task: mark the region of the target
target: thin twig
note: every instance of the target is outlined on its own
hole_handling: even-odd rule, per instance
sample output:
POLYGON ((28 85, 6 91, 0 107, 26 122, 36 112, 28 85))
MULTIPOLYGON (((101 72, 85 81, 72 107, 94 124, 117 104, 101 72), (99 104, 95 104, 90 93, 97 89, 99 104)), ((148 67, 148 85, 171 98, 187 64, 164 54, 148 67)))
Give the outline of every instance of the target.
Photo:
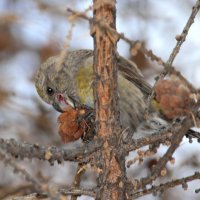
POLYGON ((13 196, 20 193, 24 193, 28 191, 33 191, 35 188, 33 184, 20 185, 13 187, 15 186, 11 187, 9 186, 11 185, 7 185, 7 184, 3 186, 1 186, 0 191, 0 199, 2 200, 6 199, 10 196, 13 196))
MULTIPOLYGON (((93 24, 98 25, 101 29, 105 30, 110 33, 109 34, 114 36, 114 38, 122 39, 123 40, 129 44, 132 47, 141 42, 137 40, 136 41, 132 40, 127 37, 126 37, 124 33, 120 33, 118 32, 107 24, 105 23, 101 20, 97 20, 93 18, 87 16, 85 12, 82 12, 76 11, 72 9, 68 8, 67 11, 71 13, 73 16, 81 18, 87 20, 91 25, 93 24)), ((153 61, 155 61, 160 65, 164 65, 165 63, 161 58, 157 56, 150 50, 146 49, 143 45, 138 45, 141 47, 137 50, 139 50, 143 53, 153 61)))
POLYGON ((72 37, 73 29, 75 25, 73 18, 72 18, 68 21, 70 21, 70 27, 68 31, 68 33, 64 42, 64 46, 60 53, 60 55, 55 67, 56 71, 59 73, 62 69, 62 65, 65 60, 66 57, 68 53, 68 50, 70 46, 70 42, 72 37))
POLYGON ((21 175, 29 182, 33 184, 35 188, 40 189, 42 188, 42 184, 30 174, 24 169, 20 167, 14 162, 15 160, 8 155, 6 155, 6 153, 1 150, 0 151, 0 161, 1 159, 4 163, 4 164, 8 165, 13 168, 14 173, 20 174, 21 175))
POLYGON ((131 197, 133 199, 140 198, 138 197, 144 196, 149 194, 158 192, 163 191, 164 191, 170 188, 174 188, 176 186, 180 185, 184 185, 188 182, 190 182, 194 180, 200 179, 200 174, 199 172, 195 172, 193 175, 189 176, 179 179, 173 180, 163 184, 161 184, 157 186, 153 186, 149 189, 134 193, 133 194, 133 190, 129 192, 132 193, 129 197, 131 197))
POLYGON ((64 161, 75 161, 73 162, 81 161, 85 161, 86 163, 86 158, 90 156, 93 152, 98 151, 102 144, 101 140, 96 140, 86 144, 80 147, 72 149, 61 149, 54 147, 43 147, 36 144, 20 143, 13 139, 2 139, 1 137, 0 142, 0 148, 11 154, 12 156, 22 158, 20 159, 26 158, 30 159, 35 158, 42 160, 46 160, 50 162, 49 163, 53 165, 56 160, 58 163, 62 163, 64 161))
POLYGON ((96 189, 89 189, 91 190, 85 189, 81 189, 81 188, 79 189, 71 187, 70 188, 60 189, 59 188, 58 192, 64 195, 80 195, 78 196, 83 195, 94 197, 96 196, 96 189))
POLYGON ((22 176, 24 176, 22 177, 26 179, 25 180, 31 183, 35 189, 35 190, 40 192, 45 193, 46 196, 50 197, 54 198, 53 197, 49 191, 48 190, 47 188, 46 190, 44 186, 43 188, 43 184, 29 173, 27 172, 25 168, 23 168, 19 167, 16 163, 16 160, 15 160, 10 156, 7 154, 1 149, 0 150, 0 158, 4 163, 4 164, 8 165, 13 168, 14 173, 18 174, 22 176))
POLYGON ((180 36, 179 37, 175 37, 177 38, 177 42, 176 45, 173 50, 166 64, 167 64, 168 67, 171 67, 173 62, 179 51, 181 47, 181 46, 185 40, 191 26, 194 22, 194 20, 200 8, 200 0, 197 0, 195 5, 192 9, 192 12, 180 36))
POLYGON ((43 194, 33 193, 25 196, 21 196, 9 198, 6 200, 35 200, 46 199, 48 196, 45 194, 43 194))
MULTIPOLYGON (((170 124, 164 128, 160 130, 158 130, 148 136, 142 137, 138 139, 134 139, 126 141, 122 141, 124 142, 123 146, 127 153, 131 151, 133 151, 145 146, 154 144, 158 142, 161 143, 165 143, 166 140, 171 140, 172 136, 174 132, 179 126, 180 125, 176 123, 174 124, 170 124)), ((186 137, 196 139, 199 141, 200 139, 200 133, 195 131, 191 129, 189 129, 187 133, 185 135, 186 137)))
POLYGON ((125 143, 124 142, 124 147, 128 153, 129 152, 138 149, 142 147, 156 143, 156 142, 163 143, 168 139, 171 139, 172 135, 172 127, 170 126, 168 127, 167 127, 163 130, 159 130, 159 131, 148 136, 143 137, 138 139, 133 139, 125 143))
POLYGON ((159 175, 160 176, 161 171, 165 166, 167 162, 171 159, 173 154, 178 147, 183 137, 191 127, 193 124, 192 120, 189 118, 187 118, 183 120, 181 124, 179 124, 179 128, 178 129, 173 131, 173 135, 172 137, 171 144, 167 151, 164 155, 164 156, 159 159, 155 167, 153 167, 151 175, 145 178, 142 178, 141 180, 141 184, 138 184, 138 186, 139 188, 144 187, 148 184, 152 183, 152 181, 156 179, 159 175))
MULTIPOLYGON (((80 186, 81 178, 84 173, 86 169, 86 165, 79 163, 77 167, 76 173, 73 183, 72 187, 73 187, 78 189, 80 186)), ((78 196, 79 195, 72 195, 71 200, 77 200, 78 196)))

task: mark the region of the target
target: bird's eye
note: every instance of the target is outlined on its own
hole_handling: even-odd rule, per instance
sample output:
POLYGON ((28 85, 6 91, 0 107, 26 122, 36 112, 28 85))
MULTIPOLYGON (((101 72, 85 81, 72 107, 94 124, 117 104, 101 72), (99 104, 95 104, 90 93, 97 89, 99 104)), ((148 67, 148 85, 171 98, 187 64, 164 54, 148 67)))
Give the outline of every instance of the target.
POLYGON ((48 95, 52 96, 54 94, 54 90, 50 87, 47 87, 47 91, 46 89, 48 95))

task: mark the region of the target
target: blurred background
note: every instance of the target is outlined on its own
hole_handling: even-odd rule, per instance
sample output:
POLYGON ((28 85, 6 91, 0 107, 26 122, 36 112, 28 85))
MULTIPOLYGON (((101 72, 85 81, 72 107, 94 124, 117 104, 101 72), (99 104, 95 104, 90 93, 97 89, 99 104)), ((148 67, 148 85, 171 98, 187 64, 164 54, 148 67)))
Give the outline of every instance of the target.
MULTIPOLYGON (((45 146, 52 145, 59 147, 69 148, 73 146, 80 145, 80 141, 70 144, 62 145, 57 130, 57 117, 59 114, 50 107, 41 101, 34 87, 34 75, 37 69, 48 57, 58 54, 64 47, 67 41, 68 49, 93 48, 93 41, 91 37, 88 22, 81 19, 72 22, 67 11, 67 7, 73 9, 80 11, 85 11, 92 5, 92 1, 85 0, 0 0, 0 138, 14 138, 19 141, 24 141, 45 146), (72 31, 72 36, 69 41, 69 31, 72 31)), ((159 57, 166 61, 176 43, 175 36, 181 32, 186 23, 192 8, 196 1, 194 0, 165 0, 161 1, 153 0, 126 0, 117 2, 117 30, 124 33, 128 37, 133 40, 140 40, 147 48, 152 50, 159 57)), ((174 62, 174 66, 183 73, 186 78, 196 87, 200 87, 200 70, 199 66, 200 60, 200 16, 198 15, 188 34, 187 38, 174 62)), ((35 160, 30 161, 28 160, 16 160, 17 164, 25 169, 35 177, 47 182, 50 187, 63 187, 72 183, 76 168, 76 164, 66 162, 61 165, 50 166, 49 163, 35 160)), ((200 150, 199 144, 195 140, 191 145, 186 138, 181 145, 175 154, 175 165, 168 164, 167 168, 168 174, 168 178, 172 179, 179 178, 192 174, 199 169, 200 159, 198 155, 200 150)), ((23 178, 13 173, 12 168, 6 166, 3 160, 0 163, 0 199, 4 199, 9 196, 12 192, 16 195, 26 194, 30 193, 31 189, 23 187, 28 184, 23 178)), ((121 40, 118 44, 118 50, 120 54, 135 61, 143 72, 147 80, 152 84, 154 83, 154 78, 163 68, 156 63, 148 60, 141 52, 134 56, 130 54, 130 46, 121 40)), ((188 184, 189 188, 185 192, 180 186, 174 189, 170 189, 160 196, 155 197, 150 195, 140 199, 160 199, 167 200, 172 199, 177 200, 182 199, 199 199, 199 195, 193 192, 200 183, 195 181, 188 184)), ((91 169, 90 172, 86 173, 81 184, 87 188, 95 185, 96 175, 91 169)), ((127 170, 131 180, 137 177, 143 176, 148 172, 148 168, 142 170, 137 166, 133 166, 127 170)), ((154 160, 148 159, 142 164, 149 167, 154 160)), ((167 147, 161 147, 157 156, 162 155, 165 151, 167 147)), ((92 17, 92 11, 90 10, 86 14, 92 17)), ((134 154, 130 154, 128 159, 132 159, 134 154)), ((78 199, 89 199, 89 197, 81 197, 78 199)), ((160 181, 167 181, 167 177, 160 181)))

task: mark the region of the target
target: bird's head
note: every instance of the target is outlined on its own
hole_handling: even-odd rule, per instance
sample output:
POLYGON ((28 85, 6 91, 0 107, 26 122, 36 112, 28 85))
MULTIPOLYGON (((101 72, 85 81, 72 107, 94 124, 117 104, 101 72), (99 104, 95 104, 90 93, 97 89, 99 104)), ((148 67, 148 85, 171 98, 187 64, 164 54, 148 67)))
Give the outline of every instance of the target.
POLYGON ((41 66, 38 70, 36 74, 35 81, 35 86, 38 93, 41 98, 47 103, 53 106, 57 111, 62 112, 66 111, 68 108, 72 107, 76 107, 76 102, 78 102, 76 95, 74 94, 75 90, 74 89, 72 77, 69 74, 66 69, 66 67, 61 67, 61 70, 56 70, 56 65, 55 65, 57 58, 56 56, 50 58, 43 64, 41 66))

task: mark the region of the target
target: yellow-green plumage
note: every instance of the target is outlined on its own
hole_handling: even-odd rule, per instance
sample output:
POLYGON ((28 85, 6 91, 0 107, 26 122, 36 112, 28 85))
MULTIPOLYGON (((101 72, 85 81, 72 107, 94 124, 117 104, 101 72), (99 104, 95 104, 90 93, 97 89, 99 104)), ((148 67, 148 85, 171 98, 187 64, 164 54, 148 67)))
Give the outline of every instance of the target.
POLYGON ((93 71, 93 66, 92 68, 91 64, 89 64, 85 66, 80 66, 80 68, 76 74, 75 77, 75 83, 77 88, 77 92, 79 96, 81 104, 85 104, 92 107, 93 105, 93 90, 92 86, 94 78, 93 71))

